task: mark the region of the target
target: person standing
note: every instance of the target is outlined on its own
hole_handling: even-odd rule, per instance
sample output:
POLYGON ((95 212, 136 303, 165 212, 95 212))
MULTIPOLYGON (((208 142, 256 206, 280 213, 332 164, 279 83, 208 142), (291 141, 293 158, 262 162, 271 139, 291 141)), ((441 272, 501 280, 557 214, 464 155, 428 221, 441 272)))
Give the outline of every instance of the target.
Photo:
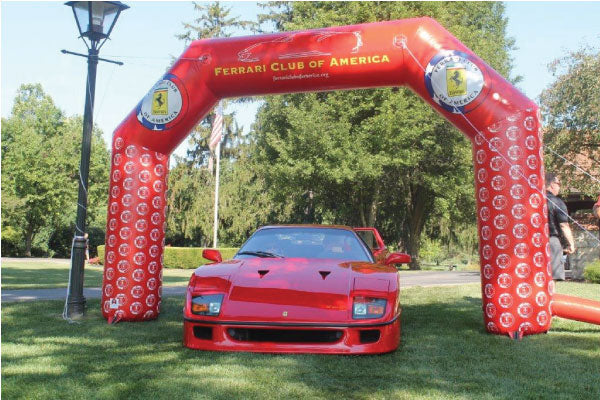
POLYGON ((85 260, 89 262, 90 257, 89 256, 89 237, 88 233, 86 233, 84 234, 85 242, 85 260))
POLYGON ((598 197, 598 201, 594 204, 593 209, 593 214, 596 218, 600 219, 600 194, 598 197))
POLYGON ((552 173, 546 173, 545 177, 548 212, 548 219, 550 240, 549 240, 551 252, 551 263, 553 279, 558 280, 565 280, 565 275, 563 253, 572 254, 575 250, 574 238, 568 220, 568 213, 566 205, 558 196, 560 189, 560 181, 556 175, 552 173), (561 238, 565 240, 567 244, 567 248, 563 249, 561 238))

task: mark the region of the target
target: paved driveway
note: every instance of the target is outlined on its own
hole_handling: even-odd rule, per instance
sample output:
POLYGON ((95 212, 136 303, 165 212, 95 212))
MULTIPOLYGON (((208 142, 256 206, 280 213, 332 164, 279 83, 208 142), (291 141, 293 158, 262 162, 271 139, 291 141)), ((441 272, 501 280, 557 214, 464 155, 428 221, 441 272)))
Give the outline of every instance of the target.
MULTIPOLYGON (((405 288, 417 286, 427 287, 434 286, 459 285, 469 283, 480 283, 480 276, 479 272, 464 271, 401 271, 401 288, 405 288)), ((23 301, 46 300, 64 300, 66 297, 66 288, 58 288, 54 289, 43 289, 31 290, 27 289, 19 290, 2 290, 1 299, 2 303, 7 302, 23 301)), ((162 296, 184 296, 186 287, 185 286, 164 286, 162 296)), ((101 297, 101 288, 84 288, 84 296, 88 299, 95 299, 101 297)))
POLYGON ((469 283, 480 283, 480 271, 401 271, 400 274, 401 278, 400 282, 402 288, 417 286, 427 287, 434 286, 459 285, 469 283))

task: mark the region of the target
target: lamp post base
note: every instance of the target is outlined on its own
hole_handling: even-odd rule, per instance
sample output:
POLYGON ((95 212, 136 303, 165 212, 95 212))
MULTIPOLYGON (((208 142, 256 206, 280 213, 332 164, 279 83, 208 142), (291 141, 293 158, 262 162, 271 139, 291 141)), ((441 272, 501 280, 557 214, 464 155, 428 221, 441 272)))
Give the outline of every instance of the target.
POLYGON ((67 304, 67 312, 66 314, 68 318, 76 320, 85 317, 86 305, 86 300, 83 296, 81 297, 76 297, 68 299, 67 304))
POLYGON ((79 319, 85 315, 86 298, 83 295, 85 259, 85 250, 87 242, 86 238, 82 236, 75 236, 73 241, 72 254, 72 259, 69 283, 69 288, 67 298, 67 304, 66 317, 73 319, 79 319))

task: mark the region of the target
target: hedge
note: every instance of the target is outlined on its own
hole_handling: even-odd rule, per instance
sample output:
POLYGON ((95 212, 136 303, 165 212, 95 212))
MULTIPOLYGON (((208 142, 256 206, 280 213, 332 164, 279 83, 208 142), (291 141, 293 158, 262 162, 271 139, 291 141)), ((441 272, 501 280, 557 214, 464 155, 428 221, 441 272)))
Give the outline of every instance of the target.
MULTIPOLYGON (((202 257, 202 252, 205 248, 189 247, 165 247, 164 252, 164 260, 163 264, 165 268, 190 269, 194 269, 199 266, 212 262, 202 257)), ((219 248, 220 251, 224 260, 231 259, 240 248, 219 248)), ((104 263, 105 249, 105 245, 101 245, 97 247, 98 251, 99 261, 102 265, 104 263)))
POLYGON ((593 263, 586 266, 584 270, 584 277, 586 281, 593 283, 600 283, 600 261, 598 261, 593 263))

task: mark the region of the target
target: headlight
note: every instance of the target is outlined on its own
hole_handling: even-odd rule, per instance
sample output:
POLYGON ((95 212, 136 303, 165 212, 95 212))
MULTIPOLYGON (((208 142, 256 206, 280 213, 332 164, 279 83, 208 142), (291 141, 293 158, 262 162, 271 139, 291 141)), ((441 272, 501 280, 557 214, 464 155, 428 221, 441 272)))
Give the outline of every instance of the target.
POLYGON ((365 297, 360 296, 354 298, 353 309, 353 319, 361 319, 378 318, 382 317, 385 312, 386 305, 387 301, 384 299, 365 297))
POLYGON ((214 316, 218 316, 220 312, 221 306, 223 299, 224 294, 213 294, 211 295, 199 295, 192 297, 191 306, 191 310, 193 314, 201 315, 214 316))

